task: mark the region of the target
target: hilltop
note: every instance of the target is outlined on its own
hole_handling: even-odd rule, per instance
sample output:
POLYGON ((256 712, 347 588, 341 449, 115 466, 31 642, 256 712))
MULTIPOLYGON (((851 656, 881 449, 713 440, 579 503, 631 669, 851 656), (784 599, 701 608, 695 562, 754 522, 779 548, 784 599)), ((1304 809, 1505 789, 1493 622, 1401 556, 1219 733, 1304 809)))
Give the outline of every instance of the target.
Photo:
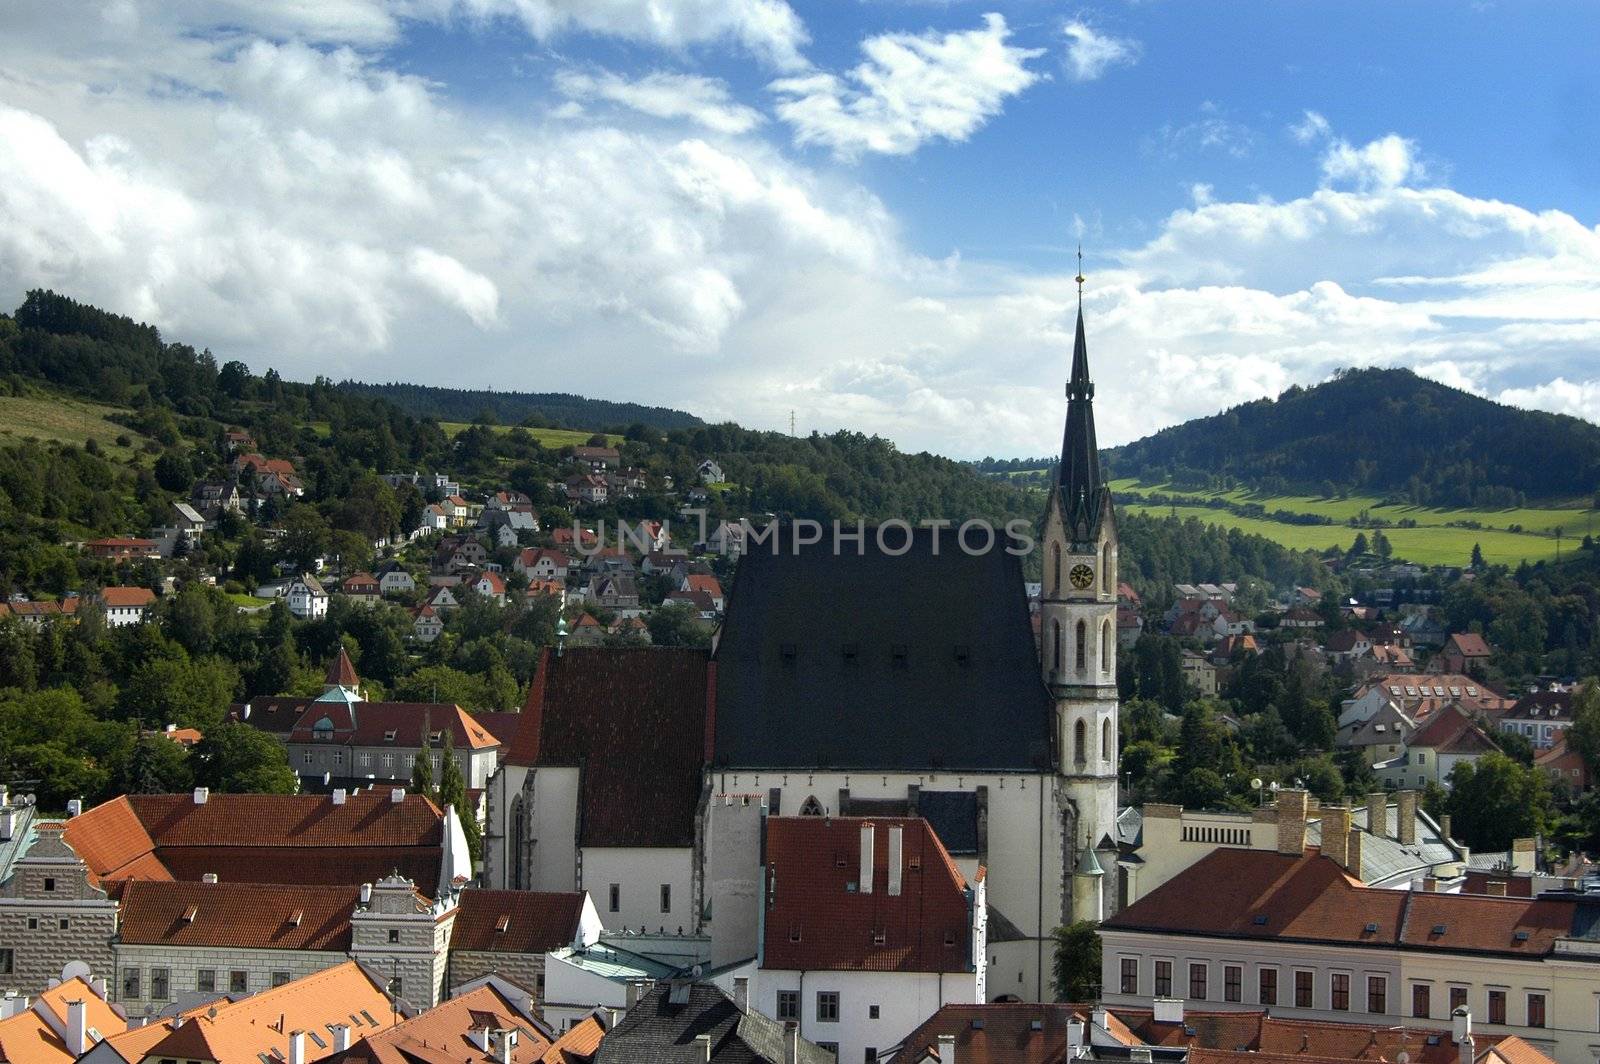
POLYGON ((488 422, 498 424, 582 430, 618 429, 637 423, 661 431, 702 427, 707 423, 688 412, 663 407, 590 398, 566 393, 528 393, 448 388, 396 382, 386 383, 366 383, 346 380, 337 385, 342 391, 384 399, 417 418, 430 418, 443 422, 488 422))

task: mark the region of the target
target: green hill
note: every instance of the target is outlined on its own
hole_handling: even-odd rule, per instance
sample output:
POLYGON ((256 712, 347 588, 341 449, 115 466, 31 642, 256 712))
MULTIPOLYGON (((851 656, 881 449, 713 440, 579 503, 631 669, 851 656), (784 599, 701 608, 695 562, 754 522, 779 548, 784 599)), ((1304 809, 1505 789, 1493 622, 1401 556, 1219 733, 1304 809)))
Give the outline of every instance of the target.
POLYGON ((487 418, 498 424, 594 431, 640 424, 663 431, 701 427, 705 424, 700 418, 682 411, 662 407, 595 399, 564 393, 526 393, 446 388, 405 383, 380 384, 345 381, 337 386, 344 391, 386 399, 416 417, 432 418, 442 422, 474 422, 487 418))
POLYGON ((1227 490, 1241 486, 1269 494, 1361 495, 1426 507, 1504 508, 1521 505, 1527 500, 1588 500, 1600 485, 1600 426, 1569 416, 1517 409, 1429 380, 1402 369, 1346 370, 1320 386, 1291 388, 1275 398, 1246 403, 1210 417, 1193 420, 1107 452, 1113 475, 1189 488, 1227 490))

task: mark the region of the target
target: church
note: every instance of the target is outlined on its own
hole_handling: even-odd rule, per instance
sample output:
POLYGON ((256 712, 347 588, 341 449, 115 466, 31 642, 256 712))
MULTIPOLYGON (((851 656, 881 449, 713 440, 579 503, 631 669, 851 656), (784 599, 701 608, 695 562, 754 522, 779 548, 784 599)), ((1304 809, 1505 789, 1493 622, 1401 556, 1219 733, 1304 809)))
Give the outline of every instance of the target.
POLYGON ((608 928, 703 931, 710 917, 705 880, 707 813, 713 794, 759 794, 771 816, 916 816, 926 819, 968 879, 986 870, 989 999, 1045 1000, 1051 994, 1052 929, 1110 915, 1119 896, 1117 854, 1116 521, 1097 451, 1083 316, 1079 307, 1061 456, 1036 549, 1042 552, 1041 636, 1034 642, 1022 563, 1014 541, 997 534, 982 550, 964 549, 950 528, 809 543, 783 528, 745 554, 713 651, 559 649, 546 655, 509 757, 489 785, 484 875, 487 886, 588 890, 608 928))

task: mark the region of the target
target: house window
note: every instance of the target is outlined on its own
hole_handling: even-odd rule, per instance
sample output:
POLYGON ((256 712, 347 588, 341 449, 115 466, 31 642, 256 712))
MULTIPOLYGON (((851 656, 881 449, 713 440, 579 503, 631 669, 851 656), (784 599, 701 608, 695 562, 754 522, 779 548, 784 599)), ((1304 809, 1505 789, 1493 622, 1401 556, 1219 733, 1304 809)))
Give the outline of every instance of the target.
POLYGON ((37 917, 29 917, 27 924, 28 930, 37 930, 39 925, 37 917))
POLYGON ((70 929, 70 918, 63 917, 58 920, 59 930, 66 931, 70 929))
POLYGON ((869 1007, 869 1019, 880 1019, 880 1006, 877 1004, 871 1004, 869 1007))
POLYGON ((1296 970, 1295 975, 1295 1008, 1314 1008, 1314 973, 1307 970, 1296 970))
POLYGON ((382 767, 386 770, 392 770, 394 763, 394 755, 392 754, 386 753, 382 755, 382 767))
POLYGON ((170 969, 165 967, 156 967, 151 969, 150 995, 153 1000, 167 1000, 170 995, 170 969))
POLYGON ((1154 963, 1154 994, 1158 997, 1170 997, 1172 990, 1172 962, 1159 960, 1154 963))
POLYGON ((1546 1025, 1545 1004, 1545 998, 1544 994, 1530 993, 1527 998, 1527 1021, 1526 1026, 1542 1028, 1546 1025))
POLYGON ((1120 992, 1124 994, 1138 994, 1138 960, 1134 958, 1123 958, 1120 962, 1121 977, 1120 982, 1120 992))
POLYGON ((1189 968, 1189 997, 1194 1000, 1205 1000, 1207 993, 1207 976, 1208 972, 1207 965, 1203 963, 1190 963, 1189 968))
POLYGON ((660 913, 667 914, 671 912, 671 884, 662 884, 660 887, 660 913))
POLYGON ((777 994, 777 1019, 798 1021, 800 1017, 800 996, 798 991, 790 990, 780 990, 777 994))
POLYGON ((391 944, 397 944, 400 940, 400 933, 398 929, 389 929, 387 933, 387 941, 391 944))
POLYGON ((304 765, 312 765, 314 760, 312 751, 307 750, 303 752, 302 761, 304 765))
POLYGON ((620 884, 612 882, 609 886, 609 912, 616 913, 620 911, 620 884))
POLYGON ((1453 986, 1449 988, 1449 1009, 1452 1015, 1456 1009, 1467 1006, 1468 992, 1466 987, 1453 986))
POLYGON ((1425 751, 1418 751, 1418 757, 1417 762, 1420 766, 1426 764, 1427 755, 1425 751))
POLYGON ((126 968, 123 973, 122 994, 123 999, 138 999, 141 995, 140 983, 141 977, 140 968, 126 968))
POLYGON ((290 982, 291 978, 290 972, 286 971, 273 971, 271 978, 271 986, 276 987, 283 986, 290 982))
POLYGON ((14 970, 14 950, 11 948, 0 948, 0 974, 13 974, 14 970))
POLYGON ((1259 973, 1258 1003, 1262 1005, 1277 1005, 1277 970, 1270 968, 1262 968, 1259 973))
POLYGON ((231 970, 229 976, 229 989, 230 993, 243 993, 248 991, 248 973, 244 970, 231 970))
POLYGON ((54 877, 45 877, 43 881, 43 890, 46 892, 54 892, 56 888, 56 881, 54 877))
POLYGON ((198 992, 213 993, 216 988, 216 971, 212 969, 198 969, 196 987, 198 992))
POLYGON ((816 1018, 818 1022, 837 1022, 839 1018, 839 992, 818 991, 816 1002, 816 1018))
POLYGON ((1412 1016, 1418 1018, 1429 1018, 1431 1014, 1431 985, 1423 983, 1413 984, 1412 1003, 1412 1016))
POLYGON ((1224 967, 1224 1000, 1228 1002, 1242 1002, 1242 967, 1235 965, 1229 965, 1224 967))
POLYGON ((1387 978, 1382 976, 1369 976, 1367 980, 1367 1009, 1369 1013, 1381 1015, 1387 1013, 1387 978))
POLYGON ((1496 1024, 1506 1024, 1506 990, 1488 990, 1488 1022, 1496 1024))
POLYGON ((1350 975, 1342 973, 1334 973, 1331 977, 1330 990, 1331 995, 1330 1006, 1333 1010, 1348 1011, 1350 1007, 1350 975))
POLYGON ((344 750, 333 750, 333 765, 336 767, 342 767, 344 762, 344 750))
POLYGON ((360 767, 370 767, 372 762, 372 756, 370 752, 361 752, 358 756, 360 767))

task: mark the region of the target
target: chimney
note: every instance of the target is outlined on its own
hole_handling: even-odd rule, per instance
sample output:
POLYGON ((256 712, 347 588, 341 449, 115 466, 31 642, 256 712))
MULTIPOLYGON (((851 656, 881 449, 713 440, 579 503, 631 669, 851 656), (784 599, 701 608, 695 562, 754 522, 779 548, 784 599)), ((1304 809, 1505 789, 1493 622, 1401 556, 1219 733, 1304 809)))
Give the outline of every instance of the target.
POLYGON ((405 796, 405 789, 401 787, 396 787, 391 789, 391 802, 395 804, 403 803, 405 796))
POLYGON ((1070 1019, 1067 1026, 1068 1034, 1069 1059, 1077 1059, 1078 1051, 1085 1043, 1085 1025, 1081 1019, 1070 1019))
POLYGON ((343 1051, 349 1049, 351 1042, 351 1030, 349 1025, 341 1023, 330 1024, 333 1041, 333 1047, 335 1051, 343 1051))
POLYGON ((1441 833, 1446 841, 1453 841, 1452 830, 1452 818, 1450 814, 1445 814, 1440 817, 1440 827, 1441 833))
POLYGON ((346 804, 347 796, 347 791, 343 788, 335 788, 332 792, 332 805, 339 806, 346 804))
POLYGON ((630 980, 627 985, 626 1007, 630 1009, 649 992, 650 984, 647 980, 630 980))
POLYGON ((373 885, 369 882, 360 884, 359 893, 359 899, 361 904, 365 905, 370 904, 372 896, 373 885))
POLYGON ((68 1050, 74 1059, 82 1056, 89 1048, 87 1041, 86 1006, 84 1000, 80 998, 68 1002, 67 1024, 65 1035, 68 1050))
POLYGON ((1536 840, 1532 838, 1519 838, 1513 840, 1511 848, 1511 866, 1512 872, 1530 874, 1536 871, 1536 840))
POLYGON ((747 977, 736 977, 733 982, 733 999, 736 1005, 742 1012, 748 1010, 749 981, 747 977))
POLYGON ((1452 1014, 1452 1036, 1458 1048, 1459 1064, 1473 1064, 1474 1056, 1474 1042, 1471 1031, 1471 1012, 1466 1006, 1460 1006, 1452 1014))
POLYGON ((939 1034, 938 1039, 938 1051, 940 1064, 956 1064, 957 1054, 954 1034, 939 1034))
POLYGON ((1330 806, 1323 809, 1321 824, 1321 848, 1323 856, 1331 859, 1342 867, 1348 867, 1348 841, 1351 828, 1351 810, 1346 806, 1330 806))
POLYGON ((15 810, 7 806, 0 809, 0 842, 10 841, 14 837, 16 815, 15 810))
POLYGON ((1495 897, 1507 897, 1507 881, 1502 879, 1491 879, 1486 884, 1486 891, 1487 895, 1495 897))
POLYGON ((1278 849, 1279 854, 1302 855, 1305 849, 1307 798, 1307 792, 1303 790, 1287 789, 1280 790, 1277 799, 1278 821, 1278 849))
POLYGON ((1371 792, 1366 796, 1368 831, 1375 837, 1388 837, 1387 795, 1383 792, 1371 792))
POLYGON ((1348 848, 1346 870, 1351 877, 1365 883, 1362 852, 1363 846, 1363 833, 1358 829, 1351 829, 1348 835, 1348 848))
POLYGON ((67 812, 68 818, 76 817, 82 813, 82 798, 68 799, 67 806, 67 812))
POLYGON ((302 1029, 290 1032, 288 1043, 288 1055, 286 1064, 306 1064, 305 1047, 305 1033, 302 1029))
POLYGON ((196 787, 193 791, 193 803, 196 805, 204 805, 208 801, 209 795, 209 789, 205 787, 196 787))
POLYGON ((203 873, 202 878, 202 882, 205 884, 215 884, 219 882, 218 873, 203 873))
POLYGON ((1438 881, 1437 877, 1431 876, 1425 876, 1422 880, 1422 890, 1425 892, 1438 892, 1438 881))
POLYGON ((860 831, 860 864, 859 891, 863 894, 870 894, 873 890, 875 833, 874 825, 870 822, 862 825, 860 831))
POLYGON ((1398 792, 1396 838, 1401 845, 1410 846, 1416 844, 1417 793, 1413 790, 1405 789, 1398 792))
POLYGON ((497 1064, 512 1064, 512 1058, 517 1036, 515 1031, 509 1030, 497 1030, 493 1032, 494 1046, 494 1053, 497 1064))
POLYGON ((1145 1045, 1143 1046, 1133 1046, 1129 1048, 1129 1059, 1132 1064, 1150 1064, 1153 1060, 1153 1052, 1151 1046, 1145 1045))
POLYGON ((799 1028, 796 1021, 791 1020, 784 1023, 783 1044, 783 1064, 798 1064, 798 1056, 799 1028))
POLYGON ((1153 1008, 1153 1020, 1158 1023, 1164 1023, 1181 1024, 1184 1019, 1184 1001, 1180 998, 1172 998, 1154 998, 1152 1002, 1153 1008))
POLYGON ((695 1036, 695 1042, 694 1059, 709 1062, 712 1058, 712 1039, 710 1034, 700 1034, 695 1036))
POLYGON ((888 877, 887 892, 889 896, 899 896, 902 892, 903 850, 903 826, 896 824, 889 827, 887 862, 887 871, 888 877))

